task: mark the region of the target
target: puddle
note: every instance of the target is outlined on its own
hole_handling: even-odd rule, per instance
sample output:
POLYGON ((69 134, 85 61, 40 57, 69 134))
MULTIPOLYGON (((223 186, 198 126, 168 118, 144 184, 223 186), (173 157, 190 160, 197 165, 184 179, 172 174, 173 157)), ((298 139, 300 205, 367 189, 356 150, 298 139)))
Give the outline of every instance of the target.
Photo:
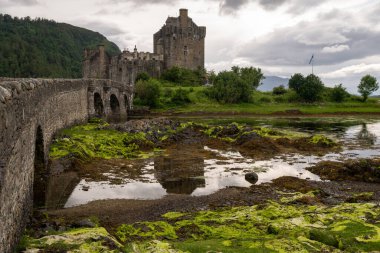
MULTIPOLYGON (((71 207, 85 204, 94 200, 111 199, 139 199, 144 200, 159 199, 169 194, 183 194, 198 196, 211 194, 221 189, 234 186, 243 187, 248 187, 252 184, 245 180, 244 175, 249 172, 256 172, 259 178, 257 184, 267 183, 276 178, 283 176, 292 176, 316 181, 321 180, 318 176, 304 169, 323 160, 340 161, 351 159, 380 157, 380 121, 371 121, 367 124, 361 123, 345 126, 338 122, 334 126, 332 122, 328 128, 320 128, 313 126, 310 122, 306 124, 301 119, 298 125, 296 121, 278 128, 287 129, 316 134, 325 134, 343 143, 344 149, 339 153, 331 153, 324 156, 305 156, 297 154, 285 154, 269 160, 257 161, 244 157, 238 152, 231 150, 220 150, 212 149, 206 146, 197 150, 177 150, 161 156, 140 161, 139 165, 126 165, 127 161, 122 164, 123 172, 118 173, 118 165, 104 165, 103 177, 110 180, 93 181, 86 179, 76 179, 73 184, 72 177, 60 177, 62 181, 66 178, 72 182, 63 184, 69 186, 64 189, 65 194, 50 194, 51 197, 62 196, 59 201, 52 201, 52 208, 71 207), (128 171, 133 171, 133 178, 131 175, 128 171), (118 180, 117 184, 111 182, 118 180)), ((273 128, 274 124, 265 123, 273 128)))

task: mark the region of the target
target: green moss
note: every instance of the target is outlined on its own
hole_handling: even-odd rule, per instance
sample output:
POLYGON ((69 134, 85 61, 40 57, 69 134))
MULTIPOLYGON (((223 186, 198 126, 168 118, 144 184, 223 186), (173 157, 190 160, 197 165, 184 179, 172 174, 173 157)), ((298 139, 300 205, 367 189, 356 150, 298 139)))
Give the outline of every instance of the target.
MULTIPOLYGON (((346 203, 331 207, 320 205, 308 205, 292 204, 294 200, 308 194, 288 194, 287 199, 281 203, 275 202, 269 202, 261 205, 237 207, 188 213, 169 212, 161 217, 166 220, 150 222, 140 222, 133 224, 124 224, 116 229, 116 236, 124 245, 124 252, 342 252, 376 252, 380 247, 380 226, 378 222, 380 215, 380 207, 370 203, 346 203)), ((121 245, 103 228, 86 229, 77 229, 36 239, 25 236, 19 248, 26 249, 45 249, 63 250, 74 252, 119 252, 121 245)))
POLYGON ((149 239, 176 239, 177 236, 173 227, 168 223, 164 221, 157 221, 155 222, 140 222, 133 225, 128 225, 124 224, 117 228, 116 235, 121 242, 132 241, 138 239, 148 240, 149 239))
POLYGON ((315 196, 314 192, 309 192, 305 194, 300 193, 296 193, 286 194, 288 195, 292 195, 288 197, 282 197, 280 200, 280 202, 285 203, 293 203, 301 201, 306 198, 315 198, 315 196))
POLYGON ((309 141, 310 143, 315 144, 326 146, 334 146, 337 144, 334 141, 323 135, 315 135, 311 137, 309 141))
MULTIPOLYGON (((171 228, 165 234, 171 234, 166 237, 168 243, 175 249, 192 252, 205 252, 209 251, 224 252, 337 252, 344 250, 349 252, 366 251, 372 251, 379 247, 380 239, 379 226, 372 224, 364 217, 380 217, 380 208, 372 204, 342 204, 331 208, 324 206, 292 205, 293 201, 303 197, 315 196, 311 193, 307 194, 295 194, 284 198, 282 203, 270 202, 264 206, 240 207, 229 208, 213 211, 203 211, 191 214, 175 213, 169 213, 163 216, 167 221, 164 226, 171 228)), ((142 246, 156 238, 163 239, 163 233, 157 236, 156 222, 150 223, 139 223, 128 225, 123 225, 123 235, 131 240, 125 240, 140 245, 137 241, 143 240, 142 246), (141 224, 145 227, 143 231, 141 224)), ((161 227, 161 233, 165 230, 161 227)))
POLYGON ((111 159, 112 158, 138 158, 141 153, 139 145, 151 145, 153 144, 146 139, 146 133, 125 133, 114 130, 106 129, 107 123, 89 123, 89 124, 77 126, 61 131, 53 142, 49 154, 52 159, 71 156, 84 160, 95 158, 111 159))
POLYGON ((161 216, 164 218, 168 219, 168 220, 181 218, 182 217, 186 215, 185 213, 175 212, 171 212, 167 213, 161 216))
POLYGON ((45 236, 39 239, 35 239, 28 237, 23 237, 26 238, 23 243, 25 250, 33 251, 34 250, 41 250, 44 252, 74 252, 72 253, 81 252, 92 252, 96 253, 107 252, 120 252, 122 245, 115 239, 103 228, 97 227, 99 228, 88 228, 76 229, 54 235, 45 236))
POLYGON ((347 199, 348 202, 354 203, 362 201, 371 201, 373 199, 374 193, 375 192, 364 192, 362 193, 355 194, 351 197, 347 199))
POLYGON ((138 253, 188 253, 188 251, 185 252, 180 250, 173 249, 172 245, 166 242, 163 242, 158 240, 154 240, 149 242, 143 243, 133 243, 125 246, 125 252, 138 253))

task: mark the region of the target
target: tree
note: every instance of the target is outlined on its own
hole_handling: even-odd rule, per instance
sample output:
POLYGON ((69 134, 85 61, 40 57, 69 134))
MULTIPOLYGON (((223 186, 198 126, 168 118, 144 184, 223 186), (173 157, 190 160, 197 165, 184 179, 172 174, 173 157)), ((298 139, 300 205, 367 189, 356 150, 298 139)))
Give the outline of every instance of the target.
POLYGON ((376 78, 370 75, 367 75, 362 78, 360 83, 358 87, 358 92, 362 95, 363 99, 363 101, 364 103, 371 94, 379 89, 379 85, 376 78))
POLYGON ((340 103, 341 102, 348 96, 349 96, 348 91, 347 93, 346 88, 343 87, 342 84, 338 84, 340 85, 336 85, 333 89, 332 87, 330 95, 332 100, 332 101, 340 103))
POLYGON ((154 79, 150 79, 146 81, 142 80, 139 80, 136 85, 135 88, 136 99, 134 100, 136 104, 149 106, 150 107, 157 107, 159 103, 160 91, 160 83, 158 80, 154 79))
POLYGON ((238 73, 233 70, 231 71, 224 71, 219 73, 216 77, 214 81, 214 85, 210 89, 209 95, 213 98, 220 102, 225 103, 230 103, 249 102, 251 98, 252 89, 252 85, 246 81, 242 79, 238 73))
POLYGON ((309 74, 305 79, 304 83, 298 88, 298 93, 296 89, 296 91, 300 97, 306 101, 307 102, 314 102, 319 100, 324 89, 324 85, 318 76, 317 76, 313 74, 309 74))
POLYGON ((289 88, 294 90, 298 93, 300 89, 303 85, 305 83, 305 79, 303 75, 299 73, 297 73, 290 77, 288 84, 289 88))
POLYGON ((264 79, 264 76, 260 68, 256 68, 250 67, 241 68, 237 66, 233 66, 232 68, 232 72, 233 72, 239 76, 243 81, 250 85, 253 89, 257 89, 260 84, 261 84, 261 80, 264 79))

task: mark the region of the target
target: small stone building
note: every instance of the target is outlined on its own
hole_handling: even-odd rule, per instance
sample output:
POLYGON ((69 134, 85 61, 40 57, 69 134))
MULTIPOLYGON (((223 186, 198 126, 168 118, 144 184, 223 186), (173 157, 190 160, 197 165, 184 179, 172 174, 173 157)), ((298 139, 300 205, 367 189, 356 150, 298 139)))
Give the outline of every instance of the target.
POLYGON ((175 66, 191 69, 204 68, 204 61, 206 28, 197 26, 188 15, 188 9, 180 9, 180 13, 179 17, 169 17, 163 27, 153 36, 154 46, 154 53, 144 52, 138 52, 136 46, 133 52, 125 50, 120 54, 116 56, 111 56, 107 54, 103 45, 99 45, 97 49, 84 49, 83 74, 83 78, 109 79, 120 82, 133 86, 136 78, 139 73, 144 72, 148 73, 151 77, 160 77, 163 71, 175 66))

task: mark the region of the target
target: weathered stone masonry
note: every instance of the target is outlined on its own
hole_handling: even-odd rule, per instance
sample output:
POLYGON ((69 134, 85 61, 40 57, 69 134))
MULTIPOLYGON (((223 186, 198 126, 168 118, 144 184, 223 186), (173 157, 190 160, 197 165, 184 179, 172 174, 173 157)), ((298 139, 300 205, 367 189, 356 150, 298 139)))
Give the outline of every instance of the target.
POLYGON ((49 147, 55 133, 61 129, 77 123, 83 123, 90 117, 99 114, 104 117, 114 117, 125 118, 127 114, 127 109, 130 105, 131 90, 119 83, 108 80, 101 80, 83 79, 73 80, 57 79, 53 80, 43 79, 0 79, 0 252, 5 253, 11 252, 20 235, 29 216, 33 201, 33 186, 36 157, 35 158, 36 143, 42 141, 42 158, 46 165, 49 147), (42 140, 37 139, 37 128, 40 130, 42 140), (98 103, 94 103, 97 96, 98 103))

